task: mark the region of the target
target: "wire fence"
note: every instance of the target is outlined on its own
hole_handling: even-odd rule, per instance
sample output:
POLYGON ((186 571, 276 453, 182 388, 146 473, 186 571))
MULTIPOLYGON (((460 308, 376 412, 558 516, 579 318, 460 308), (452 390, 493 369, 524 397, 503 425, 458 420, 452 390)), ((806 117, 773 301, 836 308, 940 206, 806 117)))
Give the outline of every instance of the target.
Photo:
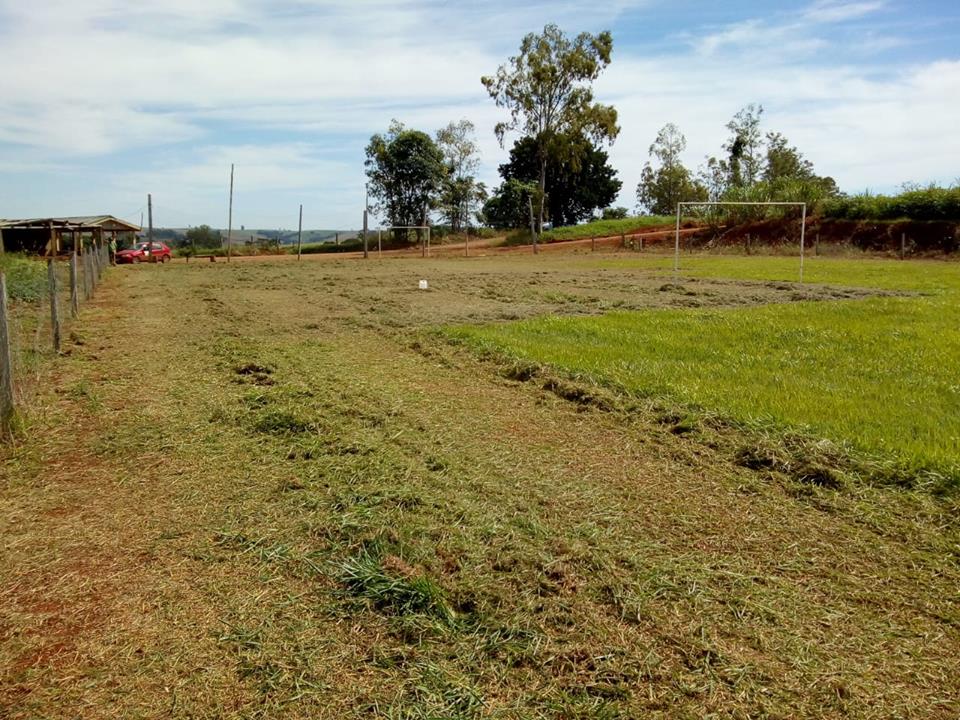
POLYGON ((20 258, 0 256, 0 328, 0 434, 5 442, 11 442, 17 430, 22 409, 27 406, 40 379, 41 370, 46 362, 61 355, 64 343, 81 316, 83 306, 93 300, 110 261, 109 250, 105 243, 93 243, 82 248, 79 253, 47 259, 20 258))

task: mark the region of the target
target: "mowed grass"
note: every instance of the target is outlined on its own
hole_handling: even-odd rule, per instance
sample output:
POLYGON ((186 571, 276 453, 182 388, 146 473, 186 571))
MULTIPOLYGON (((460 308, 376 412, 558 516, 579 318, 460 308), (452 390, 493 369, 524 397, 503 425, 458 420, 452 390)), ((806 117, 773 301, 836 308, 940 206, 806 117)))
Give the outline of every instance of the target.
MULTIPOLYGON (((662 397, 746 423, 799 430, 846 445, 881 460, 890 458, 908 472, 925 471, 944 475, 947 486, 960 483, 960 332, 960 268, 956 263, 818 259, 807 263, 807 278, 812 282, 924 292, 918 295, 833 302, 804 302, 730 309, 661 309, 583 317, 548 316, 507 324, 457 328, 454 335, 522 359, 544 364, 643 396, 662 397)), ((681 275, 783 281, 797 275, 797 260, 788 258, 697 258, 686 258, 681 275)), ((664 259, 606 261, 608 267, 663 265, 664 259)), ((681 278, 674 291, 684 292, 681 278)))
POLYGON ((838 297, 824 288, 717 280, 684 281, 694 296, 622 259, 620 270, 583 256, 528 256, 462 260, 257 259, 108 269, 95 301, 85 305, 61 356, 50 359, 19 443, 0 460, 0 717, 236 718, 434 720, 632 720, 636 718, 943 718, 960 717, 956 678, 960 675, 960 541, 957 498, 870 486, 826 487, 734 461, 741 434, 722 427, 684 433, 641 407, 591 404, 551 376, 523 378, 438 337, 435 326, 650 307, 689 309, 838 297))

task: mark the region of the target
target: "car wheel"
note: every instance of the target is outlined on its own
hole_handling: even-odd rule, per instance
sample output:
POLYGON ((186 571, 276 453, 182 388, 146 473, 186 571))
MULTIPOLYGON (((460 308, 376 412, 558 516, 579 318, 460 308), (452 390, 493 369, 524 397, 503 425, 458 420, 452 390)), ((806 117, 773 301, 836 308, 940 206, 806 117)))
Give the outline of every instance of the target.
POLYGON ((164 263, 168 262, 172 259, 171 256, 167 255, 166 255, 162 257, 162 262, 164 263))

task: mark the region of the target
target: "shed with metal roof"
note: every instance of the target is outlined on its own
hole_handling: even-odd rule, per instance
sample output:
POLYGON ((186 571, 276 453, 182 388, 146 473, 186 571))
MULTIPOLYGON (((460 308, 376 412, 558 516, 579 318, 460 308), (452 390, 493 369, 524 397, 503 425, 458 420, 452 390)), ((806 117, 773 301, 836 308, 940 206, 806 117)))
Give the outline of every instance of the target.
POLYGON ((71 252, 75 249, 80 250, 86 244, 100 244, 111 238, 118 239, 140 231, 141 227, 110 215, 94 215, 6 220, 0 219, 0 250, 34 253, 46 256, 52 256, 71 252))

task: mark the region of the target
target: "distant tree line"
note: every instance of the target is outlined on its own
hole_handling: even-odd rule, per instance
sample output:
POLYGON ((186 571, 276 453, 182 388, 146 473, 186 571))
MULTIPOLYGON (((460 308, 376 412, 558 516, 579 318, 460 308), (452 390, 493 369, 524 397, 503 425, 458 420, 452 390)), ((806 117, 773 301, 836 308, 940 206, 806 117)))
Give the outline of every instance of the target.
POLYGON ((819 176, 810 161, 780 133, 761 131, 762 106, 751 104, 739 111, 726 126, 731 135, 723 146, 724 155, 708 157, 695 174, 683 165, 681 156, 686 147, 686 138, 673 122, 663 126, 649 150, 650 159, 644 167, 636 192, 639 211, 657 215, 675 213, 678 202, 717 201, 759 202, 770 201, 794 201, 812 204, 839 195, 838 187, 832 178, 819 176))
MULTIPOLYGON (((596 217, 614 219, 628 216, 628 209, 609 207, 623 187, 605 149, 619 134, 617 109, 594 101, 592 85, 611 62, 613 42, 610 32, 567 37, 556 25, 547 25, 542 32, 525 35, 518 53, 481 81, 494 103, 509 112, 509 119, 494 127, 502 147, 508 135, 515 134, 508 161, 498 168, 502 183, 490 192, 476 178, 479 161, 474 125, 467 120, 451 123, 432 136, 394 121, 386 133, 374 135, 366 148, 368 187, 375 211, 392 225, 426 225, 435 212, 454 233, 475 222, 496 228, 529 227, 538 234, 548 222, 555 226, 571 225, 596 217)), ((736 113, 726 126, 729 134, 719 154, 707 157, 695 172, 683 164, 687 140, 678 126, 668 122, 654 138, 635 193, 639 214, 672 215, 680 202, 713 201, 757 202, 770 201, 802 201, 836 217, 886 218, 905 215, 919 219, 960 218, 957 189, 911 188, 897 199, 866 196, 845 198, 832 177, 819 175, 810 161, 783 134, 762 128, 763 107, 752 103, 736 113)), ((742 209, 727 214, 745 220, 762 211, 742 209)))

